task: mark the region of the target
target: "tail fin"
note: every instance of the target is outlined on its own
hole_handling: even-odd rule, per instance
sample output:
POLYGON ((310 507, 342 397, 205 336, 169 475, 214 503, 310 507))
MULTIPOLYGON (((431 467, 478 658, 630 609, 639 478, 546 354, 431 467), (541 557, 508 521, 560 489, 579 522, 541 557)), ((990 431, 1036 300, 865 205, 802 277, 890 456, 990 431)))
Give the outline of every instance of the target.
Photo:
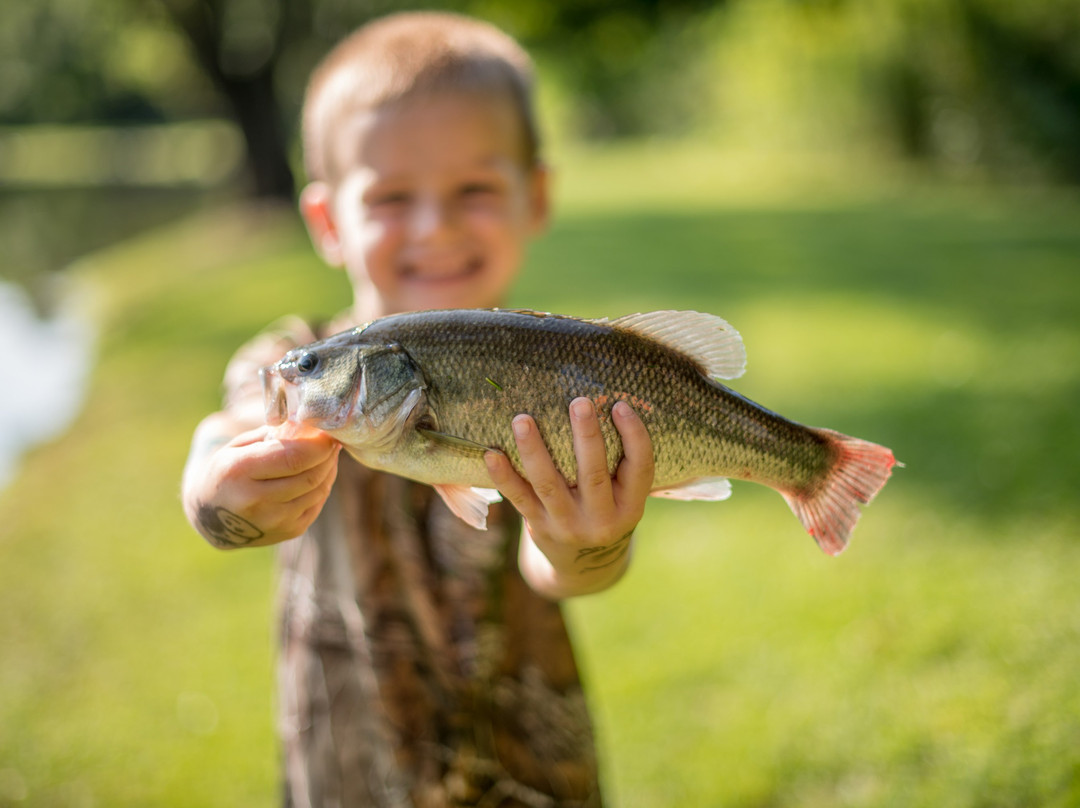
POLYGON ((889 448, 826 429, 817 429, 818 433, 828 439, 836 452, 834 464, 823 479, 811 488, 795 491, 780 491, 793 511, 824 552, 834 556, 843 551, 860 515, 859 503, 868 504, 886 483, 894 466, 900 465, 889 448))

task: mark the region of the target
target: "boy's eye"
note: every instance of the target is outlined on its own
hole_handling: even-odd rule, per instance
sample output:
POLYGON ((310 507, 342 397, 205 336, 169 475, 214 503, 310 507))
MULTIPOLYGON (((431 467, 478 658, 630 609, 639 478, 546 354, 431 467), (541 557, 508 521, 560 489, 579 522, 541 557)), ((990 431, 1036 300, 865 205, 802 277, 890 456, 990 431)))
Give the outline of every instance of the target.
POLYGON ((407 192, 384 192, 372 196, 368 203, 372 206, 377 207, 404 206, 408 204, 411 198, 407 192))
POLYGON ((476 182, 466 184, 462 186, 460 192, 462 196, 469 198, 478 197, 497 193, 498 189, 493 183, 476 182))

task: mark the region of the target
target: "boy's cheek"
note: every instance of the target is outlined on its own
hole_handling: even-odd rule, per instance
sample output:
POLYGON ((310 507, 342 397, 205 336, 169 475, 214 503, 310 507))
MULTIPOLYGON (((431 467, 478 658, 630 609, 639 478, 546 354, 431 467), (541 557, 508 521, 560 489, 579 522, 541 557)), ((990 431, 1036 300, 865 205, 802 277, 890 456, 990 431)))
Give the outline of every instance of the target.
POLYGON ((512 235, 517 236, 527 228, 529 220, 526 207, 510 204, 499 204, 471 210, 468 214, 468 219, 474 229, 483 231, 491 235, 512 235))
POLYGON ((347 250, 349 254, 367 260, 392 249, 399 240, 404 230, 404 226, 401 221, 393 219, 380 219, 376 218, 357 222, 355 228, 343 238, 347 244, 347 250))

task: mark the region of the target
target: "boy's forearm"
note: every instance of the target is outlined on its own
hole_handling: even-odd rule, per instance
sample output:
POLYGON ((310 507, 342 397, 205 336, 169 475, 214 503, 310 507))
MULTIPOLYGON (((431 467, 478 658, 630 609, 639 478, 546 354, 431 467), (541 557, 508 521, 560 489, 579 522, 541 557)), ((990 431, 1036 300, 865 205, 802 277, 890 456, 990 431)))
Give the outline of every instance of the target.
POLYGON ((280 538, 267 536, 263 530, 239 514, 213 502, 213 497, 205 489, 209 466, 214 454, 241 434, 258 425, 227 411, 221 411, 208 416, 196 429, 182 479, 182 502, 185 514, 192 527, 210 544, 220 549, 231 549, 276 543, 280 538))
POLYGON ((535 543, 527 528, 523 528, 519 556, 519 566, 525 580, 535 591, 553 600, 595 593, 605 590, 618 581, 625 573, 628 568, 632 552, 633 532, 629 533, 610 544, 560 552, 553 551, 549 554, 558 559, 558 565, 535 543))
POLYGON ((208 465, 214 453, 244 431, 246 425, 242 424, 227 412, 218 412, 207 417, 196 428, 183 474, 181 495, 184 512, 191 526, 211 544, 216 547, 226 549, 249 544, 256 539, 257 529, 241 529, 239 534, 247 534, 252 537, 246 540, 243 535, 233 535, 227 526, 230 522, 240 527, 237 515, 209 503, 203 490, 208 465))

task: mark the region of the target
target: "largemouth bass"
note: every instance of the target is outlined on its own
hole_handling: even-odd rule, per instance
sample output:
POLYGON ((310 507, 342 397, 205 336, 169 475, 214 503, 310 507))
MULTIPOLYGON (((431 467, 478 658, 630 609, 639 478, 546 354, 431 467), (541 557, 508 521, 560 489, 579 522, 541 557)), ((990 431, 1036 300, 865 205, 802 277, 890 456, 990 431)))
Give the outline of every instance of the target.
POLYGON ((634 408, 648 430, 655 451, 654 495, 680 499, 725 499, 730 493, 729 478, 753 481, 776 489, 824 551, 834 555, 843 550, 860 514, 859 503, 869 503, 886 482, 896 461, 890 449, 830 430, 802 426, 760 406, 717 381, 742 375, 746 355, 739 333, 721 318, 696 312, 659 311, 607 320, 587 320, 528 311, 494 310, 446 310, 393 315, 294 350, 262 371, 267 421, 277 425, 287 420, 312 425, 332 435, 362 464, 433 485, 454 512, 474 526, 484 527, 488 503, 497 500, 482 457, 491 447, 505 453, 521 474, 522 470, 510 425, 517 413, 532 414, 560 472, 574 485, 577 471, 567 406, 577 396, 589 397, 597 408, 612 475, 622 456, 621 442, 611 419, 611 407, 620 399, 634 408))

